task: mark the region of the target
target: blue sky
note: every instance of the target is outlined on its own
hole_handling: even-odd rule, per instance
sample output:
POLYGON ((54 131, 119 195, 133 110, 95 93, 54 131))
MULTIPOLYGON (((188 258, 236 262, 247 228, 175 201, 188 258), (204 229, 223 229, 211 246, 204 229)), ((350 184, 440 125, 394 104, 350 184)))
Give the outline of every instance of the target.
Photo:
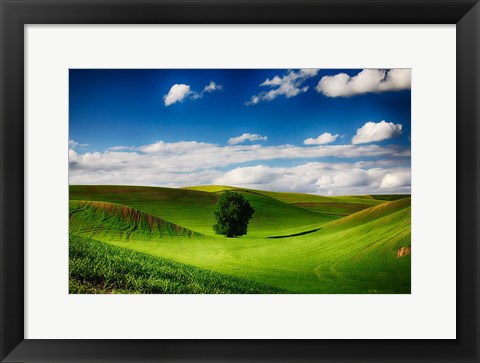
POLYGON ((409 69, 382 70, 372 69, 319 69, 163 70, 114 70, 72 69, 69 76, 70 184, 128 184, 169 186, 173 187, 206 184, 225 184, 262 189, 330 194, 350 194, 410 192, 411 74, 409 69))

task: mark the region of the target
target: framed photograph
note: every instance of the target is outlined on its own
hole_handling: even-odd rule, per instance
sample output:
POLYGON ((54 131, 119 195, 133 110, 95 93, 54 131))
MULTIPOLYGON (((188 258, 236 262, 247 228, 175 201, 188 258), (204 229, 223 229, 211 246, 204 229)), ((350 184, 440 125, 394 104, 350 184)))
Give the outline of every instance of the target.
POLYGON ((7 1, 2 1, 1 196, 1 320, 0 358, 2 362, 87 361, 379 361, 480 362, 478 326, 479 244, 479 70, 480 6, 477 1, 347 1, 253 2, 163 1, 7 1))
POLYGON ((69 294, 411 294, 411 96, 412 70, 408 68, 384 69, 69 69, 69 294), (149 139, 153 133, 162 136, 161 140, 149 139), (369 121, 373 113, 382 119, 369 121))

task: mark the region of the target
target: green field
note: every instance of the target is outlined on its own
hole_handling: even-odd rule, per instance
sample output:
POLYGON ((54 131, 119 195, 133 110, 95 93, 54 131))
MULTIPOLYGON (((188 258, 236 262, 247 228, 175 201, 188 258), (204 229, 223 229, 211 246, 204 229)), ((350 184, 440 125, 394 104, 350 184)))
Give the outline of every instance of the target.
POLYGON ((373 195, 330 197, 307 194, 275 192, 219 186, 206 186, 175 189, 169 188, 126 186, 70 186, 70 293, 347 293, 411 293, 411 199, 409 195, 373 195), (234 188, 249 201, 255 211, 245 236, 232 238, 216 235, 213 230, 214 213, 221 192, 234 188))

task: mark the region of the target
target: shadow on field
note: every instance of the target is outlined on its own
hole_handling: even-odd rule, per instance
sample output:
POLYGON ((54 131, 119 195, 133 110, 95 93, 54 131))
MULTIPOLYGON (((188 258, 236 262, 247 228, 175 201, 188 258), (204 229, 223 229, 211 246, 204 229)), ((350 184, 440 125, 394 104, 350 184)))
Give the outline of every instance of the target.
POLYGON ((322 228, 318 228, 316 229, 315 229, 298 233, 294 234, 287 235, 281 236, 272 236, 267 238, 270 238, 274 239, 281 238, 286 238, 291 237, 300 236, 312 233, 320 230, 322 228))

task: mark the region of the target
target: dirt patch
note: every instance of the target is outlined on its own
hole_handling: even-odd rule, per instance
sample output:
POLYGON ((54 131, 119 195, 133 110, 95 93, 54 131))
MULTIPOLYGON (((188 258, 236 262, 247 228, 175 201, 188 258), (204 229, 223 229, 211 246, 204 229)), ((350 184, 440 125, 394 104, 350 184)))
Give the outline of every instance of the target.
POLYGON ((402 247, 398 249, 397 254, 397 258, 399 258, 410 254, 411 252, 411 247, 402 247))

